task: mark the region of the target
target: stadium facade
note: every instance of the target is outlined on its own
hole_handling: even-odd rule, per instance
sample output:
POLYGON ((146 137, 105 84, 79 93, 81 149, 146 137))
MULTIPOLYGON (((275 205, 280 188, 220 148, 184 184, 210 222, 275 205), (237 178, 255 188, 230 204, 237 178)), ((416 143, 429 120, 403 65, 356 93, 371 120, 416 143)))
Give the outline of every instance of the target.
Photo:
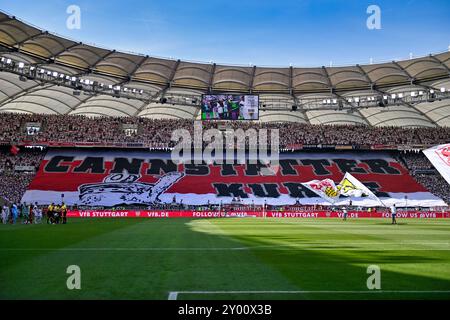
POLYGON ((0 11, 0 46, 2 62, 0 76, 0 112, 10 112, 104 116, 137 116, 158 119, 200 119, 200 107, 201 95, 210 92, 245 93, 258 94, 260 98, 260 122, 292 122, 316 124, 359 124, 373 126, 431 127, 450 127, 450 101, 444 98, 450 87, 450 52, 446 52, 408 60, 374 64, 339 67, 272 67, 225 65, 213 63, 201 63, 152 57, 110 50, 70 40, 32 26, 0 11))

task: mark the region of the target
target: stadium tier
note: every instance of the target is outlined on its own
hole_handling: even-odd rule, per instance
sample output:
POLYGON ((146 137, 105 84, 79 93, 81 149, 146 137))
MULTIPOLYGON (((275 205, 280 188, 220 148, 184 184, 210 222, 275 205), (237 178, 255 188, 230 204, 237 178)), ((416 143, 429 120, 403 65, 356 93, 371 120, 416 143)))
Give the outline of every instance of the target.
POLYGON ((371 126, 432 127, 450 127, 449 81, 450 51, 409 60, 375 64, 340 67, 276 67, 223 65, 215 63, 201 63, 152 57, 109 50, 63 38, 25 23, 16 18, 0 12, 0 84, 0 112, 12 112, 42 114, 62 114, 100 116, 136 116, 154 119, 202 119, 201 103, 203 95, 213 93, 230 93, 236 95, 258 95, 259 110, 251 110, 250 119, 258 118, 262 122, 292 122, 308 124, 358 124, 371 126))

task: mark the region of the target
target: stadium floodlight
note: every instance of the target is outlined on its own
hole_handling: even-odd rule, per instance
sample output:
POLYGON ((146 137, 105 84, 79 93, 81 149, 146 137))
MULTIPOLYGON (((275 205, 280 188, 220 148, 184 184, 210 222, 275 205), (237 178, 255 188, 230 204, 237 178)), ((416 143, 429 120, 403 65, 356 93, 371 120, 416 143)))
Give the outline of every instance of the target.
POLYGON ((140 95, 141 93, 141 96, 144 92, 144 90, 142 88, 139 92, 140 95))
POLYGON ((47 75, 50 76, 52 75, 52 72, 51 71, 47 71, 47 75))
POLYGON ((419 91, 418 95, 421 96, 423 96, 424 92, 423 94, 423 91, 419 91))
POLYGON ((53 77, 56 77, 54 78, 58 77, 58 72, 54 72, 52 73, 53 77))
POLYGON ((19 69, 23 69, 25 65, 23 62, 19 62, 18 67, 19 69))
POLYGON ((443 88, 440 88, 441 93, 445 93, 446 89, 447 88, 441 87, 443 88))
POLYGON ((403 97, 403 93, 399 93, 398 96, 398 98, 402 99, 403 97))
POLYGON ((432 89, 428 92, 430 92, 430 94, 434 94, 435 92, 436 91, 432 89))
POLYGON ((109 89, 113 90, 111 89, 113 89, 113 85, 109 85, 108 88, 109 89))
POLYGON ((411 97, 416 97, 417 93, 414 91, 413 91, 410 93, 411 97))
POLYGON ((0 61, 2 62, 0 63, 5 63, 6 62, 6 58, 4 57, 2 57, 0 61))
POLYGON ((124 87, 123 91, 126 92, 128 91, 128 88, 124 87))
POLYGON ((6 64, 10 65, 11 63, 12 65, 12 59, 8 58, 6 61, 6 64))
POLYGON ((396 99, 397 95, 396 94, 392 94, 391 97, 392 99, 396 99))
POLYGON ((35 66, 31 66, 30 69, 30 71, 33 71, 37 68, 35 66))
POLYGON ((77 78, 76 77, 72 77, 71 80, 72 82, 76 82, 77 80, 77 78))
POLYGON ((114 89, 116 91, 120 91, 121 89, 121 87, 119 86, 115 86, 114 89))
POLYGON ((357 104, 358 103, 360 102, 360 98, 359 97, 355 97, 354 100, 357 104))
POLYGON ((333 99, 333 104, 337 104, 337 99, 333 99))

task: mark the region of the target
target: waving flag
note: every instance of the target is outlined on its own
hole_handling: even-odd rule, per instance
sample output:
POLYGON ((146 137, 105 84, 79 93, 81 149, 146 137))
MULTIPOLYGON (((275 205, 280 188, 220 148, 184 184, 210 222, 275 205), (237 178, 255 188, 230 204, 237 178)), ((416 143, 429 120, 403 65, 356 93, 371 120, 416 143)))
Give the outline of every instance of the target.
POLYGON ((314 180, 301 184, 322 198, 331 203, 334 203, 339 197, 339 192, 333 180, 329 179, 326 179, 322 180, 314 180))
POLYGON ((425 155, 439 172, 446 181, 450 184, 450 143, 447 144, 436 146, 423 151, 425 155))
POLYGON ((362 197, 367 197, 379 201, 382 205, 382 203, 375 194, 362 183, 354 177, 349 173, 347 172, 337 187, 336 187, 340 195, 359 198, 362 197))

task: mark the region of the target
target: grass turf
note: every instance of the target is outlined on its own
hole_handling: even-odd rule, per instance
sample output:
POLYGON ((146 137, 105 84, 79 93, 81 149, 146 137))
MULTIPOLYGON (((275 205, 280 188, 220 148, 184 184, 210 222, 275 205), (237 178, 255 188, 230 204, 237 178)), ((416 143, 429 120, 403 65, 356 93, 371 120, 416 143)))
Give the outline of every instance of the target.
POLYGON ((364 219, 344 221, 333 219, 233 219, 71 219, 68 225, 0 225, 0 299, 167 299, 170 292, 225 291, 221 293, 178 293, 178 299, 450 299, 450 220, 402 220, 399 225, 390 225, 386 219, 364 219), (368 291, 366 284, 368 265, 378 265, 381 269, 381 292, 368 291), (70 265, 78 265, 81 269, 81 290, 68 290, 66 268, 70 265), (304 291, 299 293, 227 293, 226 291, 304 291))

